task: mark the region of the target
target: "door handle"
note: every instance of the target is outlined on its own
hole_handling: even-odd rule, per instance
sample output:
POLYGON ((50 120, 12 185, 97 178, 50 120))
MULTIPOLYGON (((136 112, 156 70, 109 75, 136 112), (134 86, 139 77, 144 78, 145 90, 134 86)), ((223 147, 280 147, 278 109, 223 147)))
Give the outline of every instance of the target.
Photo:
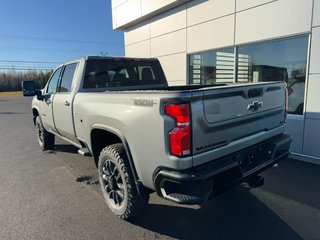
POLYGON ((70 106, 70 102, 69 101, 65 101, 64 104, 66 106, 70 106))

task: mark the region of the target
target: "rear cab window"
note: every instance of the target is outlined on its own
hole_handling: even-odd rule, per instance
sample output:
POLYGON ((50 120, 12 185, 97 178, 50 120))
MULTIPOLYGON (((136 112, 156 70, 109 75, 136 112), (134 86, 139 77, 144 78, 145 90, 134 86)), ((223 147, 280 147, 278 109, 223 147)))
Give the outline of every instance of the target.
POLYGON ((83 89, 113 89, 117 88, 126 87, 124 89, 132 87, 143 86, 147 86, 166 85, 166 80, 164 74, 158 61, 128 60, 100 59, 87 59, 85 74, 83 84, 83 89))

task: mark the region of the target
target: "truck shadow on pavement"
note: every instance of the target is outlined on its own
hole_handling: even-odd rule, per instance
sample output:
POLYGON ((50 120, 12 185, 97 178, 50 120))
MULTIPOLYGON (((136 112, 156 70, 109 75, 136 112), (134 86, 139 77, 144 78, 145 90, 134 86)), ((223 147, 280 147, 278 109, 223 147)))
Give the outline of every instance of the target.
POLYGON ((223 194, 209 201, 199 209, 192 209, 178 205, 173 206, 154 204, 149 204, 145 211, 136 218, 131 221, 131 223, 137 225, 155 232, 179 239, 267 239, 288 239, 292 240, 297 239, 302 239, 295 231, 282 220, 271 210, 252 194, 251 195, 247 188, 240 186, 223 194))
POLYGON ((265 177, 265 184, 261 189, 251 190, 243 185, 229 191, 209 201, 199 209, 195 209, 171 203, 154 204, 151 202, 142 215, 130 222, 153 231, 178 239, 269 239, 302 239, 301 234, 308 239, 320 239, 319 227, 320 191, 320 166, 290 159, 285 159, 279 163, 278 168, 273 168, 266 171, 261 175, 265 177), (298 234, 286 221, 290 220, 290 224, 294 224, 294 228, 300 233, 298 234), (270 204, 274 206, 277 205, 276 210, 269 207, 270 204))
POLYGON ((262 188, 268 191, 285 197, 312 207, 320 210, 320 165, 317 165, 309 163, 291 159, 287 159, 279 162, 279 167, 275 169, 271 169, 263 173, 266 180, 266 184, 262 188))
MULTIPOLYGON (((266 183, 261 189, 251 190, 243 185, 235 188, 209 201, 200 207, 188 206, 176 204, 160 199, 155 193, 151 194, 151 199, 149 204, 145 207, 144 211, 130 221, 131 224, 135 225, 154 232, 155 238, 161 239, 161 235, 165 235, 176 239, 243 239, 247 240, 254 239, 265 240, 280 239, 301 240, 301 228, 292 228, 279 213, 268 206, 272 201, 277 201, 272 197, 275 195, 283 199, 284 202, 277 205, 281 207, 286 207, 288 212, 295 212, 299 219, 293 220, 308 229, 308 235, 315 236, 309 239, 319 239, 317 222, 309 222, 303 215, 302 210, 296 209, 290 202, 294 201, 311 208, 320 209, 320 166, 315 165, 289 159, 281 161, 278 168, 270 169, 261 174, 266 178, 266 183), (257 197, 262 192, 270 197, 266 200, 261 200, 257 197)), ((57 144, 54 151, 77 154, 77 148, 70 145, 61 144, 57 144)), ((87 175, 88 167, 94 172, 97 170, 93 165, 93 161, 89 161, 85 171, 87 175)), ((96 184, 97 177, 94 173, 89 179, 83 179, 91 185, 91 179, 96 184)), ((71 165, 79 165, 79 160, 77 157, 76 164, 69 159, 67 162, 71 165)))

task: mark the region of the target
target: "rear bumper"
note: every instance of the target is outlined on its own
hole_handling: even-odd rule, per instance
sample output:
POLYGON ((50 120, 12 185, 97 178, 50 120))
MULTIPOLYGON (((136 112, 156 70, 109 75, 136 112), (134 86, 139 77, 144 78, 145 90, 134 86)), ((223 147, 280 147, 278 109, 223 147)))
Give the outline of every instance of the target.
POLYGON ((203 202, 216 195, 247 180, 272 166, 289 155, 289 148, 292 140, 290 135, 282 134, 235 153, 234 153, 206 164, 182 171, 178 171, 170 169, 156 169, 154 176, 154 184, 157 194, 171 201, 186 204, 197 204, 203 202))

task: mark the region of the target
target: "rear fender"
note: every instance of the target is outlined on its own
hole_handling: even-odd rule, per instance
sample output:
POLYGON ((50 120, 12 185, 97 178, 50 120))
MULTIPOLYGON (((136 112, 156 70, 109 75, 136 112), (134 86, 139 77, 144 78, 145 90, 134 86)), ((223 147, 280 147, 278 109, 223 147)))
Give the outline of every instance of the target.
MULTIPOLYGON (((141 182, 137 173, 133 158, 131 153, 129 145, 126 139, 122 133, 117 129, 103 125, 99 124, 93 124, 91 128, 91 133, 95 130, 101 130, 114 135, 120 140, 124 147, 126 152, 129 163, 134 179, 137 190, 139 194, 143 191, 143 186, 141 182)), ((91 148, 90 150, 93 154, 93 147, 92 138, 89 147, 91 148)))

